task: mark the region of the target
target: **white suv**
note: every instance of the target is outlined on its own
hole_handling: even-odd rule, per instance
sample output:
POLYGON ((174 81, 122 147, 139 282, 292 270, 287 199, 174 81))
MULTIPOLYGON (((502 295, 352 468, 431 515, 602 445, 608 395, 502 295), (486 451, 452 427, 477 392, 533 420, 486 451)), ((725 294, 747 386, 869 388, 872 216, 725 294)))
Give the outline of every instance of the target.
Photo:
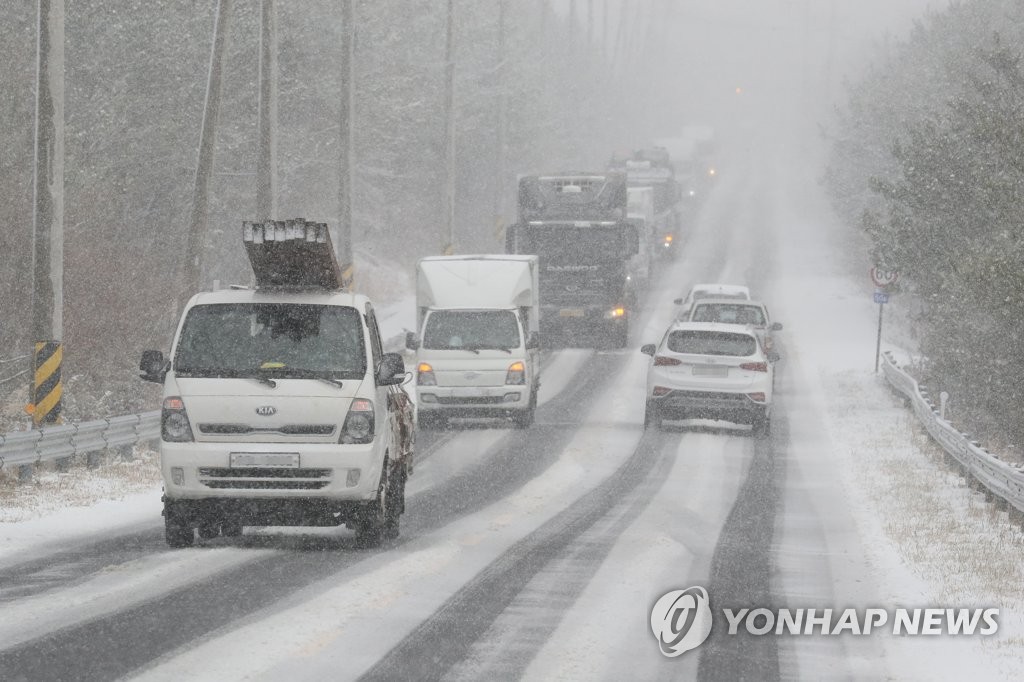
POLYGON ((735 325, 716 323, 676 322, 670 327, 659 345, 647 344, 640 351, 652 357, 647 379, 645 425, 660 428, 663 419, 713 418, 752 424, 755 435, 766 436, 770 430, 775 354, 765 351, 757 334, 752 330, 735 325))

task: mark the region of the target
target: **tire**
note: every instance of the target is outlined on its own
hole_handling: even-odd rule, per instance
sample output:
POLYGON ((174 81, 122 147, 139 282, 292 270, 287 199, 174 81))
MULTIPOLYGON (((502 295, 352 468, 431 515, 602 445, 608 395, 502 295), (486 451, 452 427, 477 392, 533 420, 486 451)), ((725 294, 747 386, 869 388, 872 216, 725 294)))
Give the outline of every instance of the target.
POLYGON ((628 345, 628 333, 629 329, 627 324, 618 324, 613 329, 611 335, 611 346, 616 349, 626 348, 628 345))
POLYGON ((384 539, 395 539, 399 537, 400 531, 400 519, 405 507, 405 495, 406 473, 404 467, 400 466, 397 470, 390 475, 390 491, 385 501, 383 535, 384 539))
POLYGON ((192 527, 187 520, 172 511, 165 506, 164 514, 165 520, 165 539, 168 545, 172 548, 185 548, 193 546, 195 539, 192 527))
POLYGON ((376 499, 362 509, 356 523, 356 543, 359 548, 367 549, 378 547, 384 540, 386 520, 386 507, 389 503, 390 493, 391 495, 387 456, 385 460, 376 499))
POLYGON ((764 411, 755 416, 753 423, 752 434, 757 438, 763 439, 769 437, 771 432, 771 417, 764 411))
POLYGON ((512 417, 513 426, 517 429, 525 429, 531 426, 534 420, 535 414, 535 408, 531 407, 530 408, 514 413, 512 417))
POLYGON ((648 400, 646 404, 645 411, 644 428, 646 429, 650 428, 661 429, 662 425, 662 419, 657 406, 653 401, 648 400))

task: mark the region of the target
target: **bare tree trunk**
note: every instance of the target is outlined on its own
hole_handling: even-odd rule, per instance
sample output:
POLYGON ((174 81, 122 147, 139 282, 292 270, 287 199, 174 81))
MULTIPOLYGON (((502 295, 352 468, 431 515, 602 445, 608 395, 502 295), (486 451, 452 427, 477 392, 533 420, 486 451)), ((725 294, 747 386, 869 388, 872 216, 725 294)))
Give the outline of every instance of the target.
POLYGON ((340 157, 339 164, 338 227, 336 245, 339 261, 341 265, 343 285, 347 288, 351 288, 354 281, 354 266, 352 228, 353 127, 354 109, 353 97, 354 81, 354 60, 355 32, 353 0, 342 0, 342 52, 340 67, 341 74, 339 136, 340 157))
MULTIPOLYGON (((215 16, 214 32, 200 137, 196 170, 194 178, 193 195, 186 252, 185 270, 181 297, 186 299, 201 289, 202 267, 202 254, 205 247, 210 180, 213 163, 216 129, 221 92, 221 77, 223 57, 226 47, 230 8, 230 0, 219 0, 215 16)), ((183 300, 179 300, 176 307, 180 308, 183 300)))

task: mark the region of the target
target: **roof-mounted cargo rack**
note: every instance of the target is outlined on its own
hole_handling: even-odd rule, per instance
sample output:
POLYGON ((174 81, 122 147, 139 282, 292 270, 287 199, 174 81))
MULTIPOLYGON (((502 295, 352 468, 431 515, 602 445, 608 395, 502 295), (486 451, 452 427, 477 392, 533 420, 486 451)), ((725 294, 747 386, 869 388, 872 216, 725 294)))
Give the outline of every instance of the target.
POLYGON ((310 222, 300 218, 285 220, 244 221, 242 235, 243 241, 258 287, 317 288, 331 290, 343 290, 343 280, 326 223, 310 222))

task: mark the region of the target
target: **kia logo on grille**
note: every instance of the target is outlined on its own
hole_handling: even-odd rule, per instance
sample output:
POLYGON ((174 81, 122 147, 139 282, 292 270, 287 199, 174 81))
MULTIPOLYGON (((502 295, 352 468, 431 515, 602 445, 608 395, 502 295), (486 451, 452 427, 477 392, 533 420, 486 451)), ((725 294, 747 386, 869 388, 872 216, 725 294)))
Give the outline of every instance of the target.
POLYGON ((277 409, 273 406, 261 406, 256 408, 255 411, 258 415, 263 416, 271 416, 277 413, 277 409))

